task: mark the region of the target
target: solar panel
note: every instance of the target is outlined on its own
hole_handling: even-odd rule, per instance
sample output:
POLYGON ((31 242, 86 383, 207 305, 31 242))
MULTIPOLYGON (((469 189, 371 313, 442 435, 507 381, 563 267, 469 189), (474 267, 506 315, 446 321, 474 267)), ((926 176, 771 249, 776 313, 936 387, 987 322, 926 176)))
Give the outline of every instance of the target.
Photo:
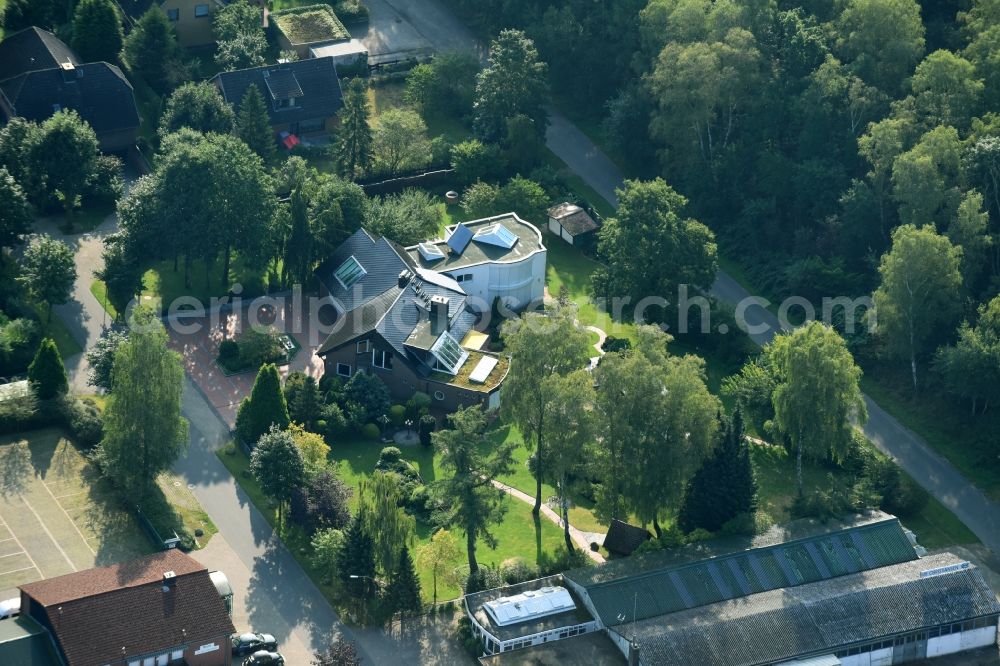
POLYGON ((473 237, 473 233, 468 227, 460 222, 455 228, 453 232, 447 241, 449 248, 457 254, 461 255, 465 250, 473 237))

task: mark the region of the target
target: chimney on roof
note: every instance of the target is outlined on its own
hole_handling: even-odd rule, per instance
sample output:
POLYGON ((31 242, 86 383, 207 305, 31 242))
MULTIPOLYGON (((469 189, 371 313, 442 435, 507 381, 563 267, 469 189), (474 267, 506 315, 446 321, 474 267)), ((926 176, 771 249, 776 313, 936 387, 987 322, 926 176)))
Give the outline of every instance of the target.
POLYGON ((169 592, 176 579, 176 573, 171 570, 163 573, 163 592, 169 592))
POLYGON ((442 296, 433 296, 430 300, 430 317, 432 333, 437 335, 448 330, 448 311, 449 299, 442 296))
POLYGON ((401 271, 398 277, 398 287, 401 289, 405 288, 409 283, 413 276, 412 272, 405 269, 401 271))
POLYGON ((82 74, 81 72, 77 72, 75 66, 70 60, 59 64, 62 71, 62 77, 65 82, 72 82, 82 74))

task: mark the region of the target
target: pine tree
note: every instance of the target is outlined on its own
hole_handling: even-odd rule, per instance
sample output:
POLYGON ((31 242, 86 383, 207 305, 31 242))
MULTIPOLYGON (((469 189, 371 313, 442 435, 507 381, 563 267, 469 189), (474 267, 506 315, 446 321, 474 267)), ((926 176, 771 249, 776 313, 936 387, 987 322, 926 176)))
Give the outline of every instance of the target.
POLYGON ((366 81, 357 77, 347 85, 343 106, 339 113, 340 124, 337 142, 333 147, 334 157, 339 164, 341 173, 350 178, 354 178, 364 172, 372 161, 373 139, 369 121, 369 114, 366 81))
POLYGON ((699 528, 712 532, 718 531, 725 523, 740 514, 753 512, 756 507, 757 488, 748 447, 744 437, 744 426, 741 412, 737 409, 729 422, 720 415, 719 441, 712 456, 707 459, 689 483, 685 497, 678 516, 678 525, 686 533, 699 528))
POLYGON ((51 338, 45 338, 41 343, 31 364, 28 369, 28 377, 31 385, 39 399, 48 400, 66 394, 68 390, 67 374, 57 347, 51 338))
POLYGON ((286 401, 283 393, 277 368, 274 364, 265 364, 260 368, 250 396, 244 399, 238 410, 236 422, 237 434, 243 441, 252 446, 275 424, 279 429, 287 428, 290 421, 286 401))
POLYGON ((273 133, 263 97, 258 87, 254 84, 247 89, 240 104, 236 120, 235 134, 267 163, 273 159, 275 152, 275 142, 273 133))
POLYGON ((387 602, 393 613, 398 613, 402 616, 414 615, 419 613, 422 609, 421 590, 420 583, 408 548, 405 546, 401 549, 397 569, 392 575, 386 591, 387 602))
POLYGON ((344 536, 344 540, 337 555, 336 561, 337 575, 346 590, 354 597, 360 597, 366 595, 370 590, 376 574, 373 538, 365 531, 363 511, 359 511, 352 520, 344 536))
POLYGON ((116 62, 123 45, 123 32, 121 19, 117 10, 111 0, 81 0, 75 11, 72 24, 72 46, 83 62, 105 61, 111 63, 116 62))

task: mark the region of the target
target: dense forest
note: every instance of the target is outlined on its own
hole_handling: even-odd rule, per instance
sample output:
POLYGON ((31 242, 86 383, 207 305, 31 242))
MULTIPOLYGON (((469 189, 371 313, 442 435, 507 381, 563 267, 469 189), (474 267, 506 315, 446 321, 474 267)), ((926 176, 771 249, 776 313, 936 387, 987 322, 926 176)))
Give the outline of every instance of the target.
POLYGON ((1000 288, 1000 244, 994 242, 1000 223, 1000 8, 998 0, 844 0, 796 3, 767 0, 449 0, 485 34, 510 26, 524 28, 548 63, 554 95, 573 115, 588 114, 583 127, 600 127, 596 137, 632 176, 661 176, 689 201, 689 212, 713 229, 722 255, 740 266, 756 288, 769 297, 803 296, 817 302, 822 296, 873 296, 885 312, 884 337, 851 339, 852 347, 863 356, 897 358, 905 368, 933 364, 946 387, 973 402, 973 412, 983 411, 997 396, 998 334, 994 326, 1000 303, 989 304, 1000 288), (921 265, 929 296, 913 304, 927 315, 900 322, 891 286, 921 265), (924 329, 911 344, 897 344, 896 334, 915 323, 924 329), (986 382, 965 381, 986 365, 991 369, 986 382))

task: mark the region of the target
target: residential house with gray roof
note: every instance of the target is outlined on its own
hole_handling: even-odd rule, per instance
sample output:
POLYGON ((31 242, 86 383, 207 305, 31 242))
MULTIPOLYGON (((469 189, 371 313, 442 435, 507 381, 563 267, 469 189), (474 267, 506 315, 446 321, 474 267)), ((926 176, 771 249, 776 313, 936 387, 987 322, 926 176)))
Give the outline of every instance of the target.
POLYGON ((94 129, 102 152, 124 152, 134 146, 140 122, 132 85, 117 66, 105 62, 81 63, 69 47, 48 31, 30 27, 9 36, 0 43, 0 119, 7 123, 14 116, 41 123, 60 110, 72 109, 94 129))
POLYGON ((403 401, 419 391, 431 395, 437 408, 446 411, 478 403, 492 409, 499 405, 500 387, 509 367, 509 358, 484 350, 487 337, 478 331, 497 297, 513 312, 541 302, 544 289, 546 250, 539 230, 512 213, 454 225, 446 230, 445 238, 405 248, 361 229, 351 236, 316 270, 327 304, 337 312, 331 333, 315 352, 325 360, 326 371, 346 379, 360 371, 381 377, 394 397, 403 401))

